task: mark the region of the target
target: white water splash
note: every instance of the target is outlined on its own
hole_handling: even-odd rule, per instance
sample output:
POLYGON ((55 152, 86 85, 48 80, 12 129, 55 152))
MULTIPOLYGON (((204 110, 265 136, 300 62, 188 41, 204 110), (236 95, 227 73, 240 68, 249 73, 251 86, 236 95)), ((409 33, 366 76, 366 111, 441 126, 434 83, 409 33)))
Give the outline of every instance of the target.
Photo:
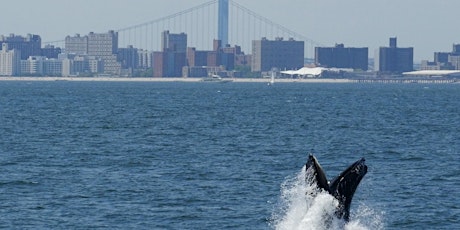
POLYGON ((370 208, 362 204, 357 207, 356 213, 352 213, 351 220, 348 224, 334 215, 335 211, 338 205, 338 201, 328 193, 320 190, 314 185, 307 183, 305 179, 305 166, 299 174, 292 178, 288 178, 281 186, 281 196, 280 207, 272 214, 272 226, 277 230, 330 230, 356 230, 383 229, 382 218, 378 215, 370 208))

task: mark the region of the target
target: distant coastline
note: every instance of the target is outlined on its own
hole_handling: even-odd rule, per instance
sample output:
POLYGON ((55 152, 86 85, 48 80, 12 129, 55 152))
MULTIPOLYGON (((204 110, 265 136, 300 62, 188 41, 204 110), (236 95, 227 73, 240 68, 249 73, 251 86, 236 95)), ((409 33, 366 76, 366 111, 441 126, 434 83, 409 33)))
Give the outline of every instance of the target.
MULTIPOLYGON (((0 81, 58 81, 103 82, 202 82, 202 78, 184 78, 180 77, 176 78, 142 78, 120 77, 0 77, 0 81)), ((406 79, 402 78, 386 79, 342 79, 320 78, 292 79, 285 78, 275 79, 275 83, 431 83, 447 84, 454 83, 460 83, 460 79, 437 79, 433 78, 429 79, 406 79)), ((264 78, 229 78, 232 82, 239 83, 270 83, 270 79, 264 78)))
MULTIPOLYGON (((0 81, 91 81, 98 81, 102 82, 106 81, 115 82, 201 82, 203 78, 184 78, 180 77, 174 78, 167 77, 163 78, 151 78, 111 77, 0 77, 0 81)), ((326 79, 320 78, 298 79, 284 79, 276 79, 276 83, 291 83, 295 82, 314 83, 349 83, 354 81, 347 79, 326 79)), ((228 78, 231 82, 252 83, 269 83, 271 79, 263 78, 228 78)))

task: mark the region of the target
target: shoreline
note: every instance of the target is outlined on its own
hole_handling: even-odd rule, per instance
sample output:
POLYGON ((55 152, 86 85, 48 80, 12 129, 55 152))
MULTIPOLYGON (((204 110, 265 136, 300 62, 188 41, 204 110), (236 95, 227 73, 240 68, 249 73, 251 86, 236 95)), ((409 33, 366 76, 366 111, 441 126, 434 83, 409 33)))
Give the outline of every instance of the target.
MULTIPOLYGON (((214 82, 203 82, 201 78, 183 78, 179 77, 173 78, 142 78, 120 77, 0 77, 0 81, 70 81, 93 82, 192 82, 215 83, 228 83, 232 82, 239 83, 270 83, 270 78, 226 78, 223 80, 229 80, 231 81, 221 82, 218 81, 214 82)), ((310 79, 276 79, 276 83, 293 83, 297 82, 304 83, 350 83, 354 81, 347 79, 330 79, 312 78, 310 79)))
MULTIPOLYGON (((57 81, 95 82, 202 82, 202 78, 184 78, 180 77, 176 78, 142 78, 120 77, 0 77, 0 82, 5 81, 57 81)), ((317 78, 295 79, 287 79, 283 78, 281 79, 276 79, 275 84, 278 83, 417 83, 440 84, 460 83, 460 79, 387 79, 341 79, 317 78)), ((225 78, 225 80, 231 80, 228 82, 241 83, 263 83, 270 84, 270 78, 225 78)), ((202 83, 223 83, 225 82, 204 82, 202 83)))

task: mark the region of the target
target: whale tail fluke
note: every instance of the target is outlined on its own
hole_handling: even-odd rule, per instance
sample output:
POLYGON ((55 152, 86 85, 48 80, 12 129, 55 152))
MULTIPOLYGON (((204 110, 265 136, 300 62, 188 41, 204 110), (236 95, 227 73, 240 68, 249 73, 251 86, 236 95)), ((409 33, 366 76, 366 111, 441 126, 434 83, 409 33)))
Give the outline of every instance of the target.
POLYGON ((319 189, 323 189, 325 191, 330 192, 329 187, 329 181, 328 181, 324 171, 321 166, 317 160, 314 156, 310 154, 309 156, 306 164, 307 178, 306 177, 307 182, 311 184, 316 183, 316 184, 319 189))
POLYGON ((360 182, 367 172, 367 167, 365 164, 365 159, 363 158, 357 161, 351 165, 345 170, 341 173, 331 182, 328 181, 326 175, 321 166, 317 160, 313 155, 309 155, 306 165, 307 177, 306 179, 310 184, 315 183, 319 189, 326 191, 334 197, 339 201, 339 206, 336 215, 338 218, 342 218, 346 221, 350 220, 349 219, 349 212, 352 199, 355 192, 360 182))

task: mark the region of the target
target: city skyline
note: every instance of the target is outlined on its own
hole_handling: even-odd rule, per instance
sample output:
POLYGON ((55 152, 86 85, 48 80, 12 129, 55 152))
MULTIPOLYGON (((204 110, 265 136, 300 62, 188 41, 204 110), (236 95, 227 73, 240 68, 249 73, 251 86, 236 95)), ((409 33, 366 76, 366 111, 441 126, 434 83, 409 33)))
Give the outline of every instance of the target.
MULTIPOLYGON (((311 1, 291 0, 282 2, 271 0, 260 1, 234 0, 236 2, 273 21, 326 46, 331 46, 338 42, 350 47, 369 47, 369 57, 373 57, 373 51, 382 46, 386 46, 388 37, 398 37, 399 47, 414 47, 414 61, 432 60, 434 52, 451 50, 452 44, 460 42, 460 38, 454 29, 455 15, 455 9, 460 8, 460 1, 446 0, 435 4, 427 0, 414 0, 398 1, 392 0, 378 1, 353 0, 345 2, 340 0, 320 1, 311 1)), ((99 1, 80 0, 76 1, 42 0, 44 1, 25 1, 31 7, 23 7, 24 2, 12 2, 7 4, 13 9, 21 9, 21 17, 13 10, 4 12, 4 18, 14 18, 3 25, 0 34, 6 35, 12 33, 25 35, 29 33, 41 35, 43 41, 63 40, 65 36, 77 33, 85 34, 91 31, 98 32, 104 32, 112 29, 116 30, 176 13, 210 1, 208 0, 197 0, 192 2, 175 0, 165 1, 157 1, 139 0, 133 5, 132 1, 114 0, 109 4, 99 1)))

